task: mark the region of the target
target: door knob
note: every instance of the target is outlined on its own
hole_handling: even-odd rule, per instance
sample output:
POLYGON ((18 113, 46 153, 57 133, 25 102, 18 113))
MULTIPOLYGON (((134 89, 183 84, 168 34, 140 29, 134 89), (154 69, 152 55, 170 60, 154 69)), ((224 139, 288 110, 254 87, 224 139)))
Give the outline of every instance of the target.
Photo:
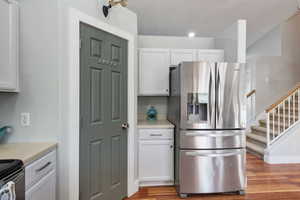
POLYGON ((128 129, 129 128, 129 124, 127 123, 123 123, 122 125, 122 129, 128 129))

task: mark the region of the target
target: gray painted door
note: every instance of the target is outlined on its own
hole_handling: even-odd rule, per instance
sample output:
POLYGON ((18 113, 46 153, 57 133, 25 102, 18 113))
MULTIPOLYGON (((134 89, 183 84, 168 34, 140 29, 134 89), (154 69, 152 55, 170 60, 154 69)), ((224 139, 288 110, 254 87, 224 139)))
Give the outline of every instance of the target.
POLYGON ((80 200, 120 200, 126 197, 127 191, 127 130, 122 128, 122 124, 127 122, 127 41, 103 31, 94 28, 85 24, 80 24, 80 31, 81 42, 80 59, 80 134, 80 200))

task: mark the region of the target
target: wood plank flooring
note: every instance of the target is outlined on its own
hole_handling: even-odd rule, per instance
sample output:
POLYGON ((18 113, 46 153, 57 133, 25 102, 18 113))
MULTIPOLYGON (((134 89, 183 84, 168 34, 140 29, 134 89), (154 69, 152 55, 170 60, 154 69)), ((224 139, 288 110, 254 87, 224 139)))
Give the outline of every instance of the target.
MULTIPOLYGON (((202 195, 195 195, 187 199, 194 200, 300 200, 300 164, 293 164, 271 165, 264 163, 263 161, 252 155, 248 154, 247 157, 247 169, 248 185, 245 197, 233 194, 224 194, 202 195)), ((177 195, 174 187, 144 187, 146 188, 141 188, 139 192, 134 195, 126 200, 178 200, 180 199, 177 195)))

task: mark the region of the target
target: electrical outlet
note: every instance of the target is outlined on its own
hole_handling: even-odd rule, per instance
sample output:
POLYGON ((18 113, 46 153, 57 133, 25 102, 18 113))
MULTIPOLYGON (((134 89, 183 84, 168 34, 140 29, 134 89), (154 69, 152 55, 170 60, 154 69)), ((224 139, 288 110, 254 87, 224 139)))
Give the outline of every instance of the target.
POLYGON ((32 125, 31 124, 30 113, 21 113, 21 120, 20 118, 21 122, 21 126, 25 126, 24 127, 32 125))

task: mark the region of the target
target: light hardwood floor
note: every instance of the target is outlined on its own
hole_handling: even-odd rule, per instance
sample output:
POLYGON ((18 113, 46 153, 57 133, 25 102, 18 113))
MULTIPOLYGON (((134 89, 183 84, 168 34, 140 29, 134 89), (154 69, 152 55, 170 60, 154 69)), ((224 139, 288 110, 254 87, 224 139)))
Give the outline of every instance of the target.
MULTIPOLYGON (((300 200, 300 164, 274 165, 270 165, 263 162, 263 161, 252 155, 248 154, 247 157, 247 169, 248 185, 246 195, 242 196, 231 194, 196 195, 187 198, 193 200, 300 200)), ((177 200, 181 199, 176 195, 175 187, 144 187, 146 188, 141 188, 139 192, 126 200, 177 200)))

